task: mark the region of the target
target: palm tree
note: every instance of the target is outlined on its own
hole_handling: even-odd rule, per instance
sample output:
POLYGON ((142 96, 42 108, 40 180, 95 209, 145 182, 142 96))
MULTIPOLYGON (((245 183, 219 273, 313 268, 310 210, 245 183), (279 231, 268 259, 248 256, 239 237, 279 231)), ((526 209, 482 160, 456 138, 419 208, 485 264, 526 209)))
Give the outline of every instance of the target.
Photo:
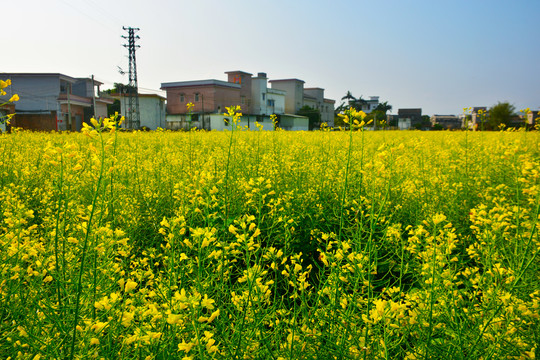
MULTIPOLYGON (((352 107, 356 110, 362 110, 363 105, 364 105, 368 102, 364 99, 363 99, 362 95, 358 98, 354 97, 350 91, 347 91, 346 95, 341 98, 341 100, 347 100, 348 106, 348 107, 352 107)), ((344 108, 344 103, 342 103, 339 108, 342 109, 344 108)))
POLYGON ((387 112, 392 110, 392 106, 386 101, 382 103, 381 104, 380 102, 374 110, 375 111, 379 111, 385 114, 385 116, 387 112))
POLYGON ((349 90, 348 92, 347 90, 347 94, 340 99, 343 100, 348 100, 350 104, 351 101, 356 101, 356 99, 349 90))

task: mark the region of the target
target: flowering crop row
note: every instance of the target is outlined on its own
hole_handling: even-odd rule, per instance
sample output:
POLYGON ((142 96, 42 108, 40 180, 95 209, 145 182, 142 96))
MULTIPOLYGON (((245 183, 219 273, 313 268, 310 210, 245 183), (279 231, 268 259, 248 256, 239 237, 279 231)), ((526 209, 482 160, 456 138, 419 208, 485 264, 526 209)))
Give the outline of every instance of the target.
POLYGON ((535 359, 540 329, 539 151, 536 132, 469 133, 465 132, 265 132, 261 131, 117 133, 113 118, 86 128, 84 134, 52 134, 17 132, 0 138, 0 358, 42 359, 172 359, 535 359))

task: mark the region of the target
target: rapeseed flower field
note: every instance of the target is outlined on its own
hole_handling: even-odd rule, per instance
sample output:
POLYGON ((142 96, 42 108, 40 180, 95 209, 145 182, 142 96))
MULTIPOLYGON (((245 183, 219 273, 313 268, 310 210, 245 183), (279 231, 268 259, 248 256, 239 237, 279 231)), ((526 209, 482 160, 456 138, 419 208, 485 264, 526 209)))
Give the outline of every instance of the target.
POLYGON ((84 133, 37 133, 18 131, 0 138, 0 359, 535 359, 540 337, 540 251, 539 226, 540 164, 537 132, 474 132, 364 131, 363 114, 349 112, 346 119, 356 131, 276 132, 234 130, 227 132, 117 132, 114 117, 85 127, 84 133))

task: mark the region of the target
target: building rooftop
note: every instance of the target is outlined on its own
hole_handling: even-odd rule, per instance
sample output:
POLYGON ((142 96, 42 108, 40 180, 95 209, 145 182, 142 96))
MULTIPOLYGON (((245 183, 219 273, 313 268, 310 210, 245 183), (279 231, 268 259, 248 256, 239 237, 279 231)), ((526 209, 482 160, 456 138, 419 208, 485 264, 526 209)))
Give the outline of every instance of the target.
POLYGON ((78 80, 83 78, 76 78, 59 73, 0 73, 0 77, 20 76, 35 77, 58 77, 64 80, 74 83, 78 81, 78 80))
MULTIPOLYGON (((144 93, 140 93, 139 91, 138 97, 142 97, 149 98, 155 97, 159 98, 163 100, 166 100, 166 97, 162 96, 158 94, 144 93)), ((126 98, 130 96, 127 94, 112 93, 109 95, 113 98, 126 98)))
POLYGON ((275 94, 284 95, 286 94, 286 91, 277 89, 269 88, 266 89, 267 93, 271 93, 275 94))
POLYGON ((238 70, 234 71, 226 71, 225 74, 231 74, 240 73, 242 74, 251 76, 252 74, 250 73, 238 70))
POLYGON ((305 83, 305 81, 299 79, 293 78, 289 78, 291 79, 283 79, 269 80, 269 82, 288 82, 295 81, 305 83))
POLYGON ((212 79, 208 79, 206 80, 184 81, 177 82, 161 83, 161 89, 171 88, 178 87, 203 86, 213 85, 216 86, 221 86, 235 88, 239 89, 242 87, 238 84, 220 80, 212 79))

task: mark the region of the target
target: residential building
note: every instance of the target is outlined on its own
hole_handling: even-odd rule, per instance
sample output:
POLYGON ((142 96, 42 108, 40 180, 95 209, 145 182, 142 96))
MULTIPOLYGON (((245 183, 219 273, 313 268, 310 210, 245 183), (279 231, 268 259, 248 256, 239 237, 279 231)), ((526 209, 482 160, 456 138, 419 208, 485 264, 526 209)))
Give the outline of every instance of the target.
POLYGON ((367 114, 368 114, 375 110, 379 104, 379 96, 370 96, 369 99, 363 101, 362 106, 362 111, 363 111, 367 114))
POLYGON ((335 100, 328 99, 324 98, 324 89, 320 88, 304 88, 304 105, 308 105, 314 109, 319 110, 321 115, 321 122, 326 123, 330 126, 334 127, 334 108, 335 100))
POLYGON ((227 74, 229 83, 240 84, 240 102, 234 105, 240 105, 243 112, 250 115, 253 111, 251 106, 252 98, 252 75, 253 74, 237 70, 235 71, 224 72, 227 74))
POLYGON ((285 113, 290 114, 296 114, 304 105, 304 81, 297 79, 281 79, 277 80, 270 80, 271 85, 272 89, 275 89, 285 91, 286 95, 285 100, 285 113))
POLYGON ((436 123, 437 124, 441 125, 444 129, 461 129, 462 127, 462 118, 461 120, 458 116, 452 115, 433 115, 430 119, 430 120, 433 127, 436 123))
POLYGON ((163 83, 161 85, 161 89, 166 91, 167 103, 167 121, 172 129, 185 128, 192 125, 206 129, 210 129, 210 119, 209 114, 221 113, 225 112, 225 108, 235 105, 239 105, 241 99, 240 94, 241 84, 213 79, 208 80, 186 81, 163 83), (193 103, 193 108, 189 109, 186 105, 193 103))
MULTIPOLYGON (((472 129, 477 129, 477 128, 482 126, 482 122, 485 122, 487 118, 487 114, 488 108, 484 106, 485 107, 473 107, 471 112, 471 116, 469 126, 472 129)), ((463 127, 466 127, 464 122, 463 127)))
POLYGON ((334 100, 324 98, 324 89, 318 88, 303 89, 304 81, 296 79, 274 80, 268 80, 267 74, 261 72, 254 76, 250 73, 237 70, 226 72, 229 81, 223 81, 215 79, 162 83, 161 88, 167 92, 167 127, 171 129, 186 129, 194 126, 210 130, 221 130, 230 128, 230 123, 224 113, 229 106, 240 105, 243 116, 241 120, 242 125, 255 129, 255 121, 270 131, 274 128, 269 115, 276 114, 281 127, 308 130, 310 126, 306 126, 304 117, 296 115, 305 102, 315 109, 321 110, 321 118, 333 127, 334 100), (191 102, 195 105, 189 111, 186 105, 191 102), (270 81, 271 87, 267 87, 270 81))
POLYGON ((96 88, 99 96, 99 87, 102 83, 86 78, 76 78, 58 73, 0 73, 0 80, 11 79, 12 84, 9 88, 10 95, 15 93, 19 94, 20 100, 15 103, 16 116, 13 122, 14 126, 27 129, 48 131, 55 130, 63 130, 80 131, 83 122, 88 122, 92 116, 101 117, 107 116, 106 108, 107 104, 112 104, 112 100, 96 96, 96 88), (97 106, 94 112, 94 98, 97 106))
POLYGON ((414 128, 418 128, 422 123, 422 108, 410 108, 408 109, 398 109, 398 123, 397 125, 400 130, 404 130, 414 128))
POLYGON ((289 79, 285 79, 269 80, 273 89, 278 89, 286 92, 285 105, 285 113, 290 114, 297 114, 302 107, 307 106, 320 111, 321 117, 321 122, 325 122, 332 127, 334 126, 334 110, 335 100, 324 98, 324 89, 316 87, 310 88, 304 88, 304 81, 294 78, 289 79))
POLYGON ((259 74, 251 79, 251 97, 252 101, 251 106, 251 114, 261 115, 284 114, 285 110, 286 92, 278 89, 268 88, 268 79, 266 73, 257 73, 259 74))
POLYGON ((540 111, 536 110, 537 111, 530 111, 525 115, 527 118, 526 123, 527 121, 528 126, 535 126, 540 120, 540 114, 539 116, 540 111))
MULTIPOLYGON (((371 113, 372 111, 376 109, 379 104, 379 96, 370 96, 369 99, 363 99, 362 96, 359 99, 351 98, 348 99, 348 104, 346 108, 353 107, 366 113, 367 114, 371 113)), ((342 107, 346 106, 344 105, 346 104, 342 103, 342 107)))

